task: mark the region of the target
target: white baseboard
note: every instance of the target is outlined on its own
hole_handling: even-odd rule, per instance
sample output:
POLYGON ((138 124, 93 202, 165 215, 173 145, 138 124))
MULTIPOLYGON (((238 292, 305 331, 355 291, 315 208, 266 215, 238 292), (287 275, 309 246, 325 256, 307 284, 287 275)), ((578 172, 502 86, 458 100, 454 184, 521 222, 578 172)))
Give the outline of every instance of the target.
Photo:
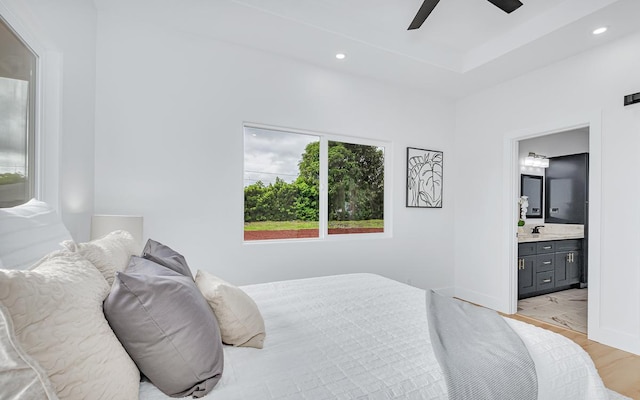
POLYGON ((453 287, 445 287, 443 288, 433 288, 434 292, 443 296, 450 297, 454 297, 455 295, 455 288, 453 287))
POLYGON ((507 313, 507 310, 502 309, 500 305, 500 299, 470 290, 458 287, 455 287, 455 297, 456 297, 469 302, 498 311, 507 313))
POLYGON ((590 326, 588 334, 588 339, 625 351, 638 355, 640 355, 640 341, 638 336, 612 329, 599 327, 601 328, 594 327, 595 329, 590 326))

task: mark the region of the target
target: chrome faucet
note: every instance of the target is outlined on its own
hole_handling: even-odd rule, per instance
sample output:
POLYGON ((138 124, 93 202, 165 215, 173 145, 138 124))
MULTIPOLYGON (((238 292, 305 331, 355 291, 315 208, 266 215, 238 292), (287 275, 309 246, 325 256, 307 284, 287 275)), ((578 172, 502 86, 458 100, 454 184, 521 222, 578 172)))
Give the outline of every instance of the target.
POLYGON ((543 228, 545 226, 543 225, 539 226, 535 226, 532 230, 532 234, 540 234, 539 228, 543 228))

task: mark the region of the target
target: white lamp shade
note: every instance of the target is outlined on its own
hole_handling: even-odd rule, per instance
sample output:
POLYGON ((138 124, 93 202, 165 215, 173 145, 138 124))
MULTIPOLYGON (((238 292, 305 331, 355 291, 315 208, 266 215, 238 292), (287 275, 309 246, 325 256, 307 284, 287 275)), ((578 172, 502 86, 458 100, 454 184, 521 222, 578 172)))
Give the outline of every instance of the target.
POLYGON ((138 243, 142 243, 143 237, 143 216, 115 215, 95 215, 92 217, 91 228, 91 240, 99 239, 111 232, 118 230, 123 230, 129 232, 138 243))

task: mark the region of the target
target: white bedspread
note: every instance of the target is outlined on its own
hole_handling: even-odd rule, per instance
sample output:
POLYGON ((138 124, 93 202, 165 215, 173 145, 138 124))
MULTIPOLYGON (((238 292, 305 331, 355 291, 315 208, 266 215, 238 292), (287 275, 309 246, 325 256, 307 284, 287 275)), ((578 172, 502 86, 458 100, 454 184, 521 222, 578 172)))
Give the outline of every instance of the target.
MULTIPOLYGON (((219 400, 240 399, 447 399, 447 388, 438 363, 431 347, 428 332, 424 291, 376 275, 354 274, 246 286, 242 287, 257 303, 264 317, 267 335, 264 349, 226 347, 224 376, 207 398, 219 400)), ((536 365, 540 400, 608 399, 608 395, 589 357, 578 345, 564 337, 518 321, 506 319, 526 344, 536 365)), ((144 400, 170 399, 149 383, 141 384, 140 398, 144 400)))

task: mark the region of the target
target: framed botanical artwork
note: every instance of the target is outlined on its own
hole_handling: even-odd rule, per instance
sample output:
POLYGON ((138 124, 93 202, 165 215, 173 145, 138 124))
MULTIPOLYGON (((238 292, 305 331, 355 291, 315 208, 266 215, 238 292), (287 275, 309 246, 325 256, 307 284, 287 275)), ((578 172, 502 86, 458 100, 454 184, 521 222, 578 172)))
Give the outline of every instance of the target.
POLYGON ((438 151, 407 147, 407 183, 406 206, 416 208, 442 208, 443 180, 443 151, 438 151))

